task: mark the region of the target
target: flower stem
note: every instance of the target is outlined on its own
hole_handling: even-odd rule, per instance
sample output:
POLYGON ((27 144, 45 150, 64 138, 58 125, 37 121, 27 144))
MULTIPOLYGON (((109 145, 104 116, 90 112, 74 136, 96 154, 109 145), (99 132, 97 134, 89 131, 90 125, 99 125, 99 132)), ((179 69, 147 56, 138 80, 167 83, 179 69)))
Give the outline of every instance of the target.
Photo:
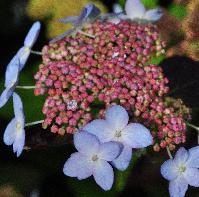
POLYGON ((35 86, 16 86, 16 88, 21 89, 35 89, 37 87, 35 86))
POLYGON ((166 149, 170 159, 173 159, 173 157, 168 146, 166 146, 166 149))
POLYGON ((85 32, 81 30, 78 30, 79 33, 89 37, 91 38, 95 38, 95 36, 91 34, 85 32))
POLYGON ((26 122, 25 127, 30 126, 31 126, 43 123, 44 121, 45 120, 40 120, 38 121, 27 123, 26 122))
POLYGON ((187 126, 188 126, 198 131, 199 131, 199 127, 196 126, 190 123, 186 122, 187 126))
POLYGON ((40 55, 42 56, 44 54, 41 52, 31 50, 30 52, 33 54, 40 55))
POLYGON ((186 122, 186 125, 189 126, 189 127, 194 129, 198 131, 198 145, 199 143, 199 127, 196 126, 190 123, 186 122))

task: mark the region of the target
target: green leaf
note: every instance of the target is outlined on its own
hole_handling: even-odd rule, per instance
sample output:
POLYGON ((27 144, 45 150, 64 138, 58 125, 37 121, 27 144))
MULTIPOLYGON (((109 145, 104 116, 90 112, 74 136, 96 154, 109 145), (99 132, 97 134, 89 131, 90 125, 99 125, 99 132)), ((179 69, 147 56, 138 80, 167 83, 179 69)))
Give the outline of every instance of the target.
POLYGON ((128 168, 126 169, 128 170, 122 171, 117 171, 116 174, 115 184, 114 188, 116 192, 121 192, 123 191, 125 187, 129 176, 133 169, 140 157, 144 155, 145 153, 146 155, 146 149, 141 149, 143 150, 140 150, 134 153, 132 159, 128 168))
POLYGON ((187 15, 187 11, 185 6, 177 4, 171 4, 168 9, 170 14, 174 16, 178 19, 181 20, 187 15))
POLYGON ((167 57, 164 55, 157 56, 155 53, 147 63, 147 65, 152 64, 158 65, 167 57))
MULTIPOLYGON (((153 8, 158 6, 158 0, 141 0, 145 7, 149 9, 153 8)), ((126 0, 119 0, 119 4, 124 7, 125 5, 126 0)))

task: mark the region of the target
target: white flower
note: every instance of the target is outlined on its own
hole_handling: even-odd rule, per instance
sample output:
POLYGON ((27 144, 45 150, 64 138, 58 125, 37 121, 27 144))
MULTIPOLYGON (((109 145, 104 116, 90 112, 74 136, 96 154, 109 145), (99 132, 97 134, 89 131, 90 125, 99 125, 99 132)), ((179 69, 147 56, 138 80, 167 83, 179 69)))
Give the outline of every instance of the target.
POLYGON ((113 161, 113 165, 120 170, 125 170, 128 166, 132 156, 132 148, 143 148, 148 146, 152 144, 153 142, 152 137, 149 130, 142 125, 137 123, 132 123, 128 124, 129 119, 127 111, 122 107, 118 105, 115 105, 108 109, 105 115, 106 120, 98 119, 93 121, 86 125, 83 129, 84 130, 97 136, 102 143, 112 141, 118 142, 122 147, 123 148, 121 153, 120 156, 113 161))
POLYGON ((141 2, 140 0, 127 0, 125 5, 125 9, 127 17, 128 18, 132 20, 137 19, 145 20, 154 22, 158 20, 162 17, 163 14, 160 8, 154 9, 146 10, 144 6, 141 2))
POLYGON ((66 162, 63 169, 64 174, 71 177, 76 177, 80 180, 85 179, 93 175, 95 180, 97 184, 105 190, 110 190, 112 186, 114 178, 114 175, 113 170, 111 166, 107 161, 111 161, 117 157, 120 152, 119 144, 112 142, 100 144, 99 140, 93 135, 83 131, 82 132, 76 133, 74 136, 74 144, 78 152, 72 154, 68 160, 66 162))
POLYGON ((164 162, 161 167, 161 173, 163 177, 169 181, 169 192, 171 197, 184 197, 189 185, 196 187, 199 187, 199 146, 195 146, 197 147, 192 148, 187 151, 185 148, 181 147, 177 152, 174 159, 171 159, 164 162))
POLYGON ((4 85, 5 89, 2 93, 0 97, 0 108, 4 106, 12 95, 17 85, 18 81, 19 74, 21 70, 22 70, 26 63, 31 51, 31 49, 37 38, 39 33, 40 28, 40 24, 39 22, 35 22, 29 31, 24 41, 24 46, 19 49, 17 53, 11 60, 9 64, 7 65, 5 77, 5 83, 4 85))
POLYGON ((0 97, 0 108, 4 106, 12 95, 15 89, 18 82, 19 72, 19 59, 16 58, 16 55, 14 60, 14 57, 7 67, 5 81, 5 85, 4 83, 5 88, 0 97))
POLYGON ((119 56, 119 52, 114 52, 112 56, 113 59, 119 56))
POLYGON ((3 140, 6 145, 12 145, 13 143, 13 149, 14 153, 16 152, 18 158, 22 152, 24 146, 25 140, 25 132, 24 128, 25 124, 25 120, 23 110, 23 106, 20 97, 15 93, 13 93, 14 112, 15 116, 10 122, 7 127, 4 134, 3 140))
POLYGON ((67 105, 67 110, 75 110, 77 108, 77 104, 76 100, 72 100, 68 102, 67 105))
POLYGON ((24 46, 19 49, 16 55, 20 62, 20 71, 22 70, 26 63, 31 51, 31 49, 35 43, 38 37, 40 30, 41 25, 38 21, 34 23, 28 33, 26 37, 25 38, 24 42, 24 46))

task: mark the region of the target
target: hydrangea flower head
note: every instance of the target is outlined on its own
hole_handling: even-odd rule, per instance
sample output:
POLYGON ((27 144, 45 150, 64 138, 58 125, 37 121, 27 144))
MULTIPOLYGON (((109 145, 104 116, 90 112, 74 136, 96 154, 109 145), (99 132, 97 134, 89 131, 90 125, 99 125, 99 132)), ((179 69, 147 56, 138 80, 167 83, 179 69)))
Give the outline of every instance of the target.
POLYGON ((196 187, 199 187, 199 146, 195 146, 197 147, 192 148, 187 151, 185 148, 181 147, 177 152, 174 159, 172 159, 165 161, 161 167, 161 173, 163 177, 169 181, 169 192, 171 197, 184 197, 186 192, 188 188, 188 185, 196 187))
POLYGON ((105 110, 114 104, 123 106, 136 120, 136 122, 141 122, 151 131, 154 141, 154 150, 159 151, 167 146, 174 149, 176 144, 185 142, 185 134, 186 128, 185 119, 182 113, 176 110, 173 105, 167 106, 164 99, 169 90, 167 85, 168 80, 164 75, 163 70, 160 66, 154 65, 147 65, 147 63, 155 53, 158 56, 164 53, 165 42, 161 40, 160 36, 155 25, 148 23, 143 23, 139 24, 135 21, 121 19, 117 25, 104 20, 97 20, 83 25, 82 31, 95 36, 94 38, 89 37, 79 33, 73 36, 65 37, 57 42, 44 46, 42 51, 43 57, 43 61, 35 77, 36 83, 35 95, 41 95, 48 94, 42 110, 45 116, 45 121, 42 128, 50 127, 52 132, 62 135, 67 134, 71 134, 80 129, 89 122, 95 118, 102 118, 105 110), (75 101, 75 107, 68 107, 71 101, 75 101))
POLYGON ((111 166, 108 162, 112 161, 113 160, 118 156, 120 152, 120 148, 118 144, 114 142, 103 143, 101 144, 97 138, 93 135, 89 133, 83 131, 78 133, 74 134, 74 144, 78 152, 72 154, 68 160, 66 162, 63 169, 64 174, 71 177, 76 177, 80 180, 85 179, 93 175, 94 178, 97 184, 105 190, 110 190, 112 186, 114 178, 114 175, 113 170, 111 166))
POLYGON ((6 145, 13 145, 13 150, 17 155, 18 158, 22 152, 24 146, 25 140, 25 129, 24 131, 25 124, 25 120, 23 111, 23 107, 21 99, 15 92, 13 95, 14 111, 15 117, 11 120, 6 129, 4 135, 3 140, 6 145))
POLYGON ((121 154, 117 159, 113 161, 113 163, 117 168, 121 170, 125 170, 128 166, 131 159, 132 153, 132 148, 143 148, 153 144, 153 140, 149 130, 142 125, 138 123, 132 123, 128 124, 129 120, 129 117, 127 111, 122 107, 118 105, 116 105, 109 108, 106 112, 105 116, 106 120, 101 119, 95 120, 88 124, 83 128, 84 130, 97 136, 102 143, 112 141, 119 142, 123 147, 122 153, 121 154))
POLYGON ((5 89, 2 93, 0 97, 0 108, 4 106, 7 102, 8 100, 12 95, 16 87, 18 81, 19 71, 19 60, 16 55, 14 57, 8 65, 6 71, 5 78, 5 82, 4 87, 5 85, 5 89))
POLYGON ((16 55, 19 58, 20 62, 20 69, 21 71, 26 63, 31 51, 31 49, 35 43, 38 37, 40 30, 41 25, 38 21, 34 23, 28 33, 26 37, 25 38, 24 42, 24 46, 19 49, 16 55))
POLYGON ((161 9, 157 8, 158 9, 152 9, 147 11, 144 6, 141 2, 140 0, 127 0, 125 6, 125 10, 128 18, 134 20, 138 19, 150 21, 154 22, 158 20, 162 17, 163 13, 162 13, 161 9))

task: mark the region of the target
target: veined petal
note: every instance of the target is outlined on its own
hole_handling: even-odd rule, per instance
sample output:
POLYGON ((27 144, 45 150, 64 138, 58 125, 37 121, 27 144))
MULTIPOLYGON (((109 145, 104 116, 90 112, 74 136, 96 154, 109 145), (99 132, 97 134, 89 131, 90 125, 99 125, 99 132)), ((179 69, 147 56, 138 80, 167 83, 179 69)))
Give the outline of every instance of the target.
POLYGON ((186 164, 187 166, 195 168, 199 168, 199 146, 195 146, 197 147, 194 147, 190 149, 189 148, 188 154, 189 152, 189 157, 186 164))
POLYGON ((171 159, 166 161, 162 164, 161 169, 161 173, 164 178, 170 181, 176 179, 178 175, 177 169, 173 160, 171 159))
POLYGON ((188 158, 188 152, 184 147, 180 147, 182 148, 179 148, 175 155, 174 162, 178 165, 179 164, 186 163, 186 162, 188 158))
POLYGON ((13 118, 8 125, 4 133, 3 140, 6 145, 12 145, 15 139, 16 134, 15 130, 16 122, 15 118, 13 118))
POLYGON ((115 106, 110 107, 106 112, 105 116, 106 120, 109 124, 112 129, 117 130, 121 130, 128 124, 129 118, 127 111, 122 106, 118 105, 113 105, 115 106))
POLYGON ((108 124, 107 121, 100 119, 96 119, 98 120, 93 120, 93 121, 84 126, 83 130, 84 130, 88 132, 95 135, 96 136, 97 136, 100 141, 100 142, 104 143, 102 142, 108 142, 112 140, 114 135, 114 130, 111 129, 108 124))
POLYGON ((16 118, 16 122, 17 121, 22 125, 20 126, 24 128, 25 123, 25 119, 23 109, 23 105, 20 97, 17 93, 13 93, 13 97, 14 113, 16 118))
POLYGON ((184 177, 189 185, 196 187, 199 187, 199 169, 195 168, 186 168, 186 169, 183 175, 184 175, 184 177))
POLYGON ((77 150, 81 153, 90 156, 88 155, 96 154, 98 153, 100 144, 99 140, 97 139, 95 135, 88 133, 85 131, 81 131, 83 132, 79 132, 75 134, 74 135, 74 144, 77 150))
POLYGON ((88 161, 86 156, 85 156, 80 153, 76 152, 77 153, 73 153, 67 161, 65 162, 63 170, 64 174, 71 177, 77 177, 79 180, 84 179, 85 179, 91 176, 93 171, 93 167, 91 163, 91 162, 88 161))
POLYGON ((161 9, 159 8, 155 9, 153 9, 146 11, 146 13, 144 15, 143 19, 145 19, 149 21, 155 21, 153 22, 157 21, 162 17, 163 13, 161 9))
POLYGON ((30 48, 29 48, 25 46, 21 48, 20 48, 16 55, 19 59, 19 64, 20 66, 19 67, 20 71, 23 69, 27 61, 30 54, 30 48))
POLYGON ((128 17, 132 19, 138 18, 142 18, 142 17, 144 14, 146 10, 145 9, 144 5, 142 4, 140 0, 127 0, 125 6, 125 10, 128 17))
POLYGON ((96 182, 100 187, 106 191, 111 189, 113 183, 114 177, 114 175, 113 170, 111 166, 108 162, 101 160, 97 162, 97 164, 94 169, 93 175, 96 182))
POLYGON ((111 161, 115 159, 120 153, 121 152, 119 144, 115 142, 109 142, 101 144, 98 155, 100 158, 101 159, 108 161, 111 161))
POLYGON ((12 88, 7 87, 9 88, 6 88, 3 92, 0 97, 0 108, 4 106, 12 95, 14 90, 13 86, 12 88))
POLYGON ((13 149, 14 153, 16 152, 18 158, 20 156, 23 150, 25 142, 25 132, 24 128, 20 128, 22 129, 15 129, 16 135, 13 145, 13 149))
POLYGON ((12 87, 16 82, 17 84, 19 73, 19 58, 15 55, 7 66, 5 76, 5 82, 4 86, 7 87, 12 87))
POLYGON ((152 136, 150 132, 147 128, 142 125, 138 123, 132 123, 128 125, 124 128, 124 129, 122 133, 123 142, 132 148, 142 148, 146 147, 153 144, 153 140, 152 136))
POLYGON ((32 48, 32 47, 36 41, 38 37, 40 31, 41 25, 39 21, 38 21, 34 23, 28 33, 26 37, 25 38, 24 42, 24 46, 26 46, 30 48, 32 48))
POLYGON ((188 185, 186 181, 183 177, 180 177, 174 180, 170 181, 169 186, 169 192, 171 197, 184 197, 186 192, 188 188, 188 185))
POLYGON ((126 170, 129 165, 130 162, 132 157, 132 148, 128 146, 124 146, 120 155, 114 160, 113 161, 112 163, 114 166, 115 167, 119 170, 123 171, 126 170))

